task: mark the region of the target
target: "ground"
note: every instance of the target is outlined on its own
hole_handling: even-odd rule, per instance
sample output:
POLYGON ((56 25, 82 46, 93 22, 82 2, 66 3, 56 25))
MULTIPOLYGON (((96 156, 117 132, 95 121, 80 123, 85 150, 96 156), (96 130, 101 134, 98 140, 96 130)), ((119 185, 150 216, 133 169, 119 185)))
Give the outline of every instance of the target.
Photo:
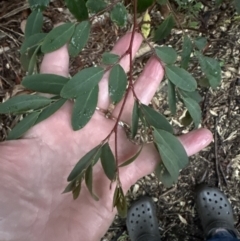
MULTIPOLYGON (((236 226, 240 231, 240 194, 239 190, 240 184, 240 130, 240 63, 239 59, 240 35, 239 19, 230 3, 224 3, 218 8, 210 1, 202 1, 205 5, 204 9, 200 11, 198 18, 201 24, 197 31, 185 30, 192 36, 202 35, 208 37, 208 47, 205 51, 205 55, 217 58, 222 64, 222 79, 221 86, 214 90, 206 87, 199 89, 203 97, 201 105, 203 115, 202 126, 211 130, 214 135, 214 142, 207 148, 191 158, 190 165, 181 172, 178 183, 168 190, 152 174, 141 179, 132 187, 128 194, 129 203, 140 195, 148 195, 152 197, 157 206, 160 231, 163 241, 198 240, 203 240, 203 236, 194 205, 194 188, 196 184, 204 181, 213 186, 217 186, 226 193, 233 207, 236 218, 236 226)), ((22 30, 26 19, 30 12, 27 1, 5 1, 0 1, 0 102, 20 92, 25 92, 20 83, 25 74, 21 67, 19 59, 19 50, 24 38, 22 30)), ((94 24, 94 35, 80 56, 71 60, 70 74, 74 74, 81 69, 94 63, 99 63, 102 53, 111 49, 118 36, 122 36, 127 29, 119 30, 106 18, 94 24)), ((163 82, 151 103, 153 107, 165 115, 173 125, 176 134, 185 133, 192 129, 192 124, 188 127, 182 126, 181 121, 184 110, 179 104, 177 115, 173 117, 169 112, 166 97, 166 83, 163 82)), ((44 14, 44 30, 48 31, 57 23, 73 19, 60 0, 53 0, 44 14)), ((125 220, 117 217, 102 241, 128 241, 125 220)), ((18 121, 18 117, 0 115, 0 142, 5 139, 8 131, 18 121)), ((175 29, 170 37, 164 44, 171 45, 178 50, 181 44, 182 29, 175 29)), ((147 51, 137 56, 134 74, 138 75, 151 53, 147 51)), ((158 7, 152 9, 151 14, 154 20, 153 25, 161 21, 161 15, 167 15, 166 11, 158 7)), ((199 80, 202 75, 193 58, 190 70, 199 80)), ((180 21, 184 21, 186 12, 177 12, 180 21)))

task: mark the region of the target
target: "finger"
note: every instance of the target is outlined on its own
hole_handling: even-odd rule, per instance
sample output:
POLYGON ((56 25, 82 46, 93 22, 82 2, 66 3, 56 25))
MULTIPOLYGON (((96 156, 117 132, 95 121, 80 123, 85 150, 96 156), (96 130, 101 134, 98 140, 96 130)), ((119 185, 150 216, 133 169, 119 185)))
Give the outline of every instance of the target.
MULTIPOLYGON (((164 71, 162 66, 156 57, 152 57, 147 63, 143 71, 140 76, 137 80, 134 85, 134 89, 137 96, 140 101, 144 104, 148 105, 151 100, 153 97, 164 75, 164 71)), ((132 122, 131 121, 131 115, 134 102, 134 98, 132 92, 128 95, 127 101, 124 110, 120 119, 128 123, 132 122)), ((114 110, 113 115, 117 116, 121 108, 123 100, 116 107, 114 110)))
POLYGON ((46 54, 45 55, 42 62, 40 69, 40 72, 43 73, 60 75, 66 77, 68 77, 69 71, 69 56, 68 52, 67 45, 64 45, 64 46, 57 50, 53 52, 46 54))
MULTIPOLYGON (((108 90, 108 84, 109 70, 104 76, 100 83, 99 84, 99 92, 98 107, 102 108, 103 109, 107 109, 110 103, 110 100, 108 90)), ((128 33, 122 37, 116 44, 111 52, 120 56, 123 56, 129 48, 130 43, 132 35, 132 33, 128 33)), ((134 40, 132 50, 133 57, 134 57, 140 46, 142 42, 142 35, 138 33, 135 33, 134 38, 134 40)), ((129 70, 129 65, 130 63, 129 54, 128 54, 123 57, 119 63, 123 68, 126 72, 130 71, 129 70)))
MULTIPOLYGON (((153 172, 157 164, 160 160, 159 154, 153 144, 149 144, 144 147, 138 159, 130 165, 126 167, 120 168, 120 176, 124 189, 127 190, 139 179, 153 172)), ((205 129, 198 129, 179 137, 179 139, 183 145, 188 155, 190 156, 198 152, 204 148, 209 145, 213 138, 212 134, 209 130, 205 129)))

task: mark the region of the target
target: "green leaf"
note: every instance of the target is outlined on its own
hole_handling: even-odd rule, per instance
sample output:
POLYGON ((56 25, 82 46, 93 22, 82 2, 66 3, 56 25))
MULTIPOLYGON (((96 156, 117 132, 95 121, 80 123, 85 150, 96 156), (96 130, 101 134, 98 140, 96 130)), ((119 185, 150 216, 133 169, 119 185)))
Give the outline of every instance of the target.
POLYGON ((27 20, 25 31, 25 38, 29 38, 31 36, 40 32, 41 32, 43 24, 43 16, 42 12, 38 11, 39 10, 34 10, 29 16, 27 20))
POLYGON ((175 25, 175 21, 172 15, 169 15, 158 27, 155 32, 154 40, 157 41, 159 41, 167 37, 171 32, 171 31, 175 25))
POLYGON ((73 107, 72 116, 72 126, 75 131, 80 129, 84 127, 89 121, 93 115, 95 111, 97 106, 98 96, 98 92, 99 90, 98 85, 96 85, 90 90, 86 92, 84 92, 76 98, 76 100, 73 107))
POLYGON ((113 207, 117 207, 118 213, 122 218, 125 218, 127 214, 127 204, 126 199, 124 195, 123 191, 121 187, 116 187, 114 194, 113 205, 113 207))
POLYGON ((171 176, 173 181, 176 182, 179 175, 179 171, 185 167, 188 163, 189 162, 187 154, 183 146, 177 137, 176 137, 170 133, 163 130, 155 129, 154 130, 153 135, 155 144, 156 144, 158 150, 161 157, 161 159, 165 167, 171 176))
POLYGON ((38 46, 35 50, 32 56, 31 57, 30 62, 29 60, 28 71, 28 75, 32 75, 36 66, 37 62, 37 53, 39 52, 40 48, 40 46, 38 46))
POLYGON ((234 3, 234 7, 235 7, 238 14, 240 14, 240 1, 238 0, 234 0, 233 5, 234 3))
POLYGON ((173 133, 172 127, 169 123, 167 119, 162 115, 161 114, 150 107, 143 104, 141 104, 140 108, 141 108, 145 116, 146 121, 152 126, 158 129, 161 129, 171 133, 173 133))
POLYGON ((177 57, 177 53, 172 47, 168 47, 164 46, 166 47, 156 47, 155 50, 157 55, 164 63, 168 64, 172 64, 176 61, 177 57))
POLYGON ((198 59, 202 70, 208 79, 211 86, 214 90, 221 82, 221 68, 220 63, 216 60, 212 58, 204 56, 201 53, 197 52, 196 55, 198 59))
POLYGON ((85 46, 89 38, 90 31, 91 27, 91 25, 89 21, 84 21, 80 23, 79 23, 76 27, 70 42, 68 48, 70 56, 75 57, 76 57, 85 46))
POLYGON ((188 110, 194 122, 195 126, 196 129, 199 125, 201 120, 201 109, 199 105, 194 99, 188 97, 184 97, 183 95, 183 99, 184 103, 188 110))
POLYGON ((117 25, 121 27, 124 27, 126 25, 127 21, 127 15, 128 15, 127 11, 125 7, 122 3, 117 3, 113 8, 110 13, 110 17, 113 22, 117 25))
POLYGON ((102 59, 103 64, 108 65, 112 65, 118 62, 120 57, 117 55, 109 52, 105 52, 104 54, 103 52, 102 59))
POLYGON ((176 180, 172 178, 172 177, 165 167, 164 167, 163 163, 159 163, 155 169, 155 174, 159 180, 160 181, 162 182, 164 186, 168 188, 172 186, 176 180))
POLYGON ((87 92, 91 90, 94 86, 98 85, 98 84, 102 78, 104 73, 104 69, 100 67, 89 67, 91 68, 86 68, 77 73, 73 78, 68 81, 68 82, 63 88, 61 92, 61 96, 64 98, 75 98, 83 94, 83 92, 87 92))
POLYGON ((85 182, 88 189, 91 195, 95 201, 98 201, 99 199, 95 193, 94 195, 93 188, 93 173, 92 175, 93 169, 91 164, 87 169, 85 173, 85 182))
POLYGON ((165 69, 167 77, 172 83, 181 89, 191 92, 195 90, 197 87, 197 83, 193 76, 190 73, 183 69, 176 66, 171 65, 167 65, 166 67, 165 65, 165 69))
POLYGON ((174 115, 176 114, 176 98, 175 85, 171 83, 173 82, 169 81, 168 82, 168 100, 169 108, 173 116, 174 115))
POLYGON ((201 96, 198 92, 198 91, 191 92, 187 92, 182 90, 179 90, 179 91, 181 95, 182 96, 186 98, 190 98, 194 100, 198 103, 202 101, 202 97, 201 96))
POLYGON ((157 0, 157 3, 161 5, 163 5, 167 4, 167 1, 169 0, 157 0))
POLYGON ((31 10, 34 11, 34 10, 43 11, 49 4, 50 0, 28 0, 31 10))
POLYGON ((181 55, 181 68, 187 69, 188 67, 189 62, 193 47, 192 44, 191 40, 186 34, 184 37, 183 43, 183 47, 181 55))
POLYGON ((123 68, 119 65, 115 65, 111 70, 110 72, 109 79, 109 94, 111 99, 114 104, 117 104, 122 98, 123 97, 126 90, 127 84, 127 76, 123 68))
POLYGON ((5 102, 1 104, 0 105, 0 113, 3 114, 9 114, 13 113, 26 112, 31 110, 35 110, 44 107, 52 102, 52 100, 41 96, 33 95, 18 95, 20 96, 15 96, 11 98, 5 102))
POLYGON ((143 144, 134 156, 133 156, 129 159, 120 165, 119 166, 119 167, 123 167, 129 165, 130 164, 137 159, 141 152, 143 148, 143 144))
POLYGON ((101 162, 104 172, 108 178, 112 181, 114 181, 116 178, 116 172, 117 170, 116 165, 116 161, 114 156, 109 145, 109 143, 106 143, 102 148, 101 158, 101 162))
POLYGON ((89 165, 91 165, 94 161, 98 160, 101 153, 101 145, 99 145, 97 146, 91 150, 80 159, 71 172, 68 177, 67 180, 69 182, 73 181, 75 178, 85 170, 87 169, 89 165))
POLYGON ((41 49, 43 53, 53 52, 54 51, 58 49, 68 42, 72 36, 74 32, 75 26, 73 23, 66 23, 64 24, 59 26, 53 29, 48 33, 43 42, 41 49))
POLYGON ((147 8, 149 8, 154 2, 154 0, 137 0, 137 11, 141 13, 147 10, 147 8))
POLYGON ((46 119, 52 115, 63 106, 63 104, 68 100, 64 99, 60 99, 52 103, 48 106, 43 109, 39 115, 35 123, 35 125, 46 119))
POLYGON ((12 129, 8 135, 7 140, 12 140, 20 138, 26 132, 34 125, 37 118, 38 118, 39 112, 33 112, 24 118, 12 129))
POLYGON ((85 0, 64 0, 69 10, 74 16, 78 21, 82 21, 88 19, 88 11, 87 9, 85 0))
POLYGON ((138 101, 135 100, 134 103, 132 114, 132 118, 131 133, 131 137, 134 138, 136 136, 138 128, 139 118, 139 106, 138 101))
POLYGON ((59 75, 49 74, 34 74, 36 75, 31 75, 24 78, 22 82, 22 85, 28 89, 39 92, 60 95, 60 93, 63 87, 68 81, 69 79, 59 75))
POLYGON ((81 187, 82 178, 83 180, 83 174, 85 173, 82 173, 78 175, 74 180, 69 183, 62 193, 62 194, 70 192, 75 190, 79 184, 81 187))
POLYGON ((107 7, 107 3, 105 1, 101 0, 88 0, 86 4, 87 7, 91 12, 96 13, 97 13, 103 10, 107 7))
POLYGON ((204 37, 199 37, 195 39, 194 42, 195 45, 200 51, 204 49, 207 44, 207 39, 204 37))
POLYGON ((35 34, 24 40, 24 41, 20 49, 20 53, 23 54, 28 52, 28 53, 32 51, 33 53, 35 50, 41 43, 46 36, 48 34, 44 33, 38 33, 36 34, 35 34))

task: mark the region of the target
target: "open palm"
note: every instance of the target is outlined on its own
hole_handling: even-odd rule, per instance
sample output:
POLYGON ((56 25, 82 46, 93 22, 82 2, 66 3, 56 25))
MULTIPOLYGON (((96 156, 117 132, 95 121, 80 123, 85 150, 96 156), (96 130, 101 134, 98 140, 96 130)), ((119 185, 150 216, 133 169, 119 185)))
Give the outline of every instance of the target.
MULTIPOLYGON (((114 121, 107 119, 100 113, 96 111, 91 120, 82 130, 74 132, 71 127, 71 115, 72 103, 67 102, 59 111, 49 118, 31 129, 21 140, 11 141, 0 143, 0 240, 17 241, 67 241, 76 241, 80 240, 89 241, 97 241, 105 234, 113 219, 116 211, 112 209, 112 200, 114 188, 110 189, 110 182, 104 174, 100 164, 94 166, 94 190, 101 200, 97 202, 92 199, 84 185, 83 185, 80 196, 77 200, 73 201, 71 194, 61 194, 67 183, 66 179, 73 167, 80 158, 104 139, 113 127, 114 121)), ((139 158, 129 166, 121 168, 120 177, 125 191, 141 177, 153 171, 159 157, 153 146, 149 144, 145 146, 139 158)), ((143 103, 148 104, 155 92, 163 76, 163 68, 156 59, 151 58, 134 86, 138 96, 143 103)), ((68 76, 68 68, 69 58, 66 46, 57 51, 46 55, 41 66, 41 72, 68 76)), ((190 156, 208 145, 212 138, 211 133, 205 129, 200 129, 179 138, 190 156)), ((136 147, 128 141, 123 130, 119 127, 118 149, 120 161, 124 161, 136 152, 136 147)), ((109 103, 107 73, 99 84, 100 89, 98 106, 106 110, 109 103)), ((113 52, 122 56, 128 48, 131 34, 126 34, 114 47, 113 52)), ((121 119, 127 122, 130 120, 134 97, 130 96, 121 119)), ((133 53, 137 52, 142 40, 140 34, 135 34, 133 53)), ((127 72, 129 62, 129 56, 125 56, 120 62, 127 72)), ((118 105, 113 112, 115 116, 119 110, 118 105)), ((111 148, 115 147, 112 140, 111 148)))

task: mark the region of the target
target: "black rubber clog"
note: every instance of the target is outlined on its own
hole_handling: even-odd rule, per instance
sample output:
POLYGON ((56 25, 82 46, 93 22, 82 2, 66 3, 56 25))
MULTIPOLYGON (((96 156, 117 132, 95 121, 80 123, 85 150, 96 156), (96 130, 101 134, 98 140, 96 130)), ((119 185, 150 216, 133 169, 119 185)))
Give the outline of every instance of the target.
POLYGON ((160 241, 160 235, 158 227, 158 221, 156 215, 156 208, 154 203, 152 199, 148 197, 143 197, 133 203, 128 211, 127 218, 127 227, 129 235, 131 241, 160 241))
POLYGON ((196 189, 196 201, 195 199, 197 211, 200 218, 205 236, 207 237, 214 233, 215 229, 225 229, 232 233, 234 233, 237 237, 237 233, 234 227, 234 218, 231 205, 226 197, 219 189, 207 186, 206 184, 199 184, 196 189))

